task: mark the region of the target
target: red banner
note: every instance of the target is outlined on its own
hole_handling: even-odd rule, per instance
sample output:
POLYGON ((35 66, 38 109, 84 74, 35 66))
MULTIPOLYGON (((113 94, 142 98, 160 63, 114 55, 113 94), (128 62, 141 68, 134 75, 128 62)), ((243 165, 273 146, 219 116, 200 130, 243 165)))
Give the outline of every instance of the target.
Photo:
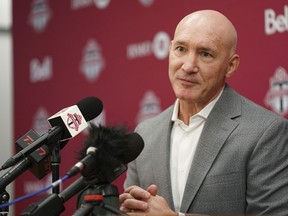
MULTIPOLYGON (((229 81, 232 87, 253 101, 285 117, 288 117, 288 66, 287 59, 288 37, 288 4, 286 0, 276 0, 233 1, 225 0, 219 1, 197 0, 123 0, 119 1, 103 0, 27 0, 23 1, 13 1, 14 85, 14 109, 15 140, 33 128, 40 136, 50 128, 47 119, 63 108, 74 105, 80 100, 88 96, 95 96, 102 100, 104 107, 103 113, 94 121, 105 125, 126 124, 132 130, 141 121, 157 114, 174 102, 175 98, 168 79, 168 48, 176 25, 182 17, 193 11, 201 9, 215 9, 226 15, 234 24, 238 31, 239 41, 238 52, 241 59, 240 66, 235 75, 229 81)), ((61 151, 60 177, 64 175, 77 160, 77 154, 84 144, 85 132, 70 140, 61 151)), ((15 186, 15 198, 19 197, 51 184, 51 174, 39 180, 28 171, 17 178, 15 186)), ((40 195, 16 204, 16 215, 20 215, 23 209, 42 198, 44 194, 40 195)), ((71 215, 76 209, 76 199, 73 198, 65 203, 66 209, 64 215, 71 215)), ((123 190, 122 185, 125 173, 112 184, 117 184, 120 194, 123 190)), ((62 185, 63 190, 77 178, 73 178, 62 185)))

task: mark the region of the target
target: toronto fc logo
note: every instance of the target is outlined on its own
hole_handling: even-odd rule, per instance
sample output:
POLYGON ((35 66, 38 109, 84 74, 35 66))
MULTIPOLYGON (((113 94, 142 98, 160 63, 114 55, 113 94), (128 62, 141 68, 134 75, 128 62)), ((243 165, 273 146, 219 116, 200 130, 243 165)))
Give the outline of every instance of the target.
POLYGON ((49 20, 51 19, 52 13, 50 9, 48 4, 48 0, 35 0, 32 2, 31 9, 29 18, 29 22, 32 26, 35 31, 39 33, 44 31, 47 25, 49 20))
POLYGON ((96 81, 104 67, 105 63, 102 53, 100 45, 94 40, 89 40, 87 44, 84 49, 82 62, 81 63, 81 70, 89 81, 96 81))
POLYGON ((81 124, 82 120, 82 116, 78 114, 75 113, 73 114, 68 113, 67 116, 68 117, 67 120, 67 125, 71 128, 76 130, 74 131, 78 131, 79 127, 81 124))
POLYGON ((136 123, 138 124, 143 121, 154 116, 155 116, 161 112, 161 107, 160 100, 153 91, 149 90, 145 93, 145 94, 143 98, 140 102, 140 109, 137 116, 137 121, 136 123))
POLYGON ((273 111, 283 116, 285 116, 288 112, 288 75, 286 71, 283 67, 278 67, 275 72, 274 76, 270 78, 270 88, 267 93, 265 98, 265 102, 266 106, 270 107, 273 111))

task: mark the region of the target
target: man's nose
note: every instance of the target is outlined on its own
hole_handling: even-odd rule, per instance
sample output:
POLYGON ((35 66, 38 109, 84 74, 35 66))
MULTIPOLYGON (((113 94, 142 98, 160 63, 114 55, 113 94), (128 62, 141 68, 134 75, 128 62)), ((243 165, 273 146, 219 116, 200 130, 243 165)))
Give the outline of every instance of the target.
POLYGON ((183 62, 182 67, 181 67, 184 72, 189 73, 198 72, 199 68, 198 69, 197 57, 194 53, 190 53, 190 54, 186 56, 183 62))

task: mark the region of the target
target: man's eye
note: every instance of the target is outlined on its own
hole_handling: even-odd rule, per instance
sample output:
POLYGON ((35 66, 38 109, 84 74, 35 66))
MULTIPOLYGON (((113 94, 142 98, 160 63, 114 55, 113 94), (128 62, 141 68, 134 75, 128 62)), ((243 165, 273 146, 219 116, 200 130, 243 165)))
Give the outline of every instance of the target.
POLYGON ((180 46, 179 46, 174 49, 180 52, 184 52, 185 50, 185 48, 180 46))
POLYGON ((201 55, 204 57, 212 57, 212 55, 208 52, 204 51, 200 53, 202 54, 201 55))

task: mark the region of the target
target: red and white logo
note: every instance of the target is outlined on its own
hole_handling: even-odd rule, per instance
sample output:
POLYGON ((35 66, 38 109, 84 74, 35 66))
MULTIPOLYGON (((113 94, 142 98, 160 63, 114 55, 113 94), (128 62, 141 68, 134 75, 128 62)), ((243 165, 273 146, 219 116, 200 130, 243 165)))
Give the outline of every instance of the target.
POLYGON ((138 124, 143 121, 149 118, 153 117, 157 115, 162 111, 161 107, 160 100, 153 91, 149 90, 145 93, 145 94, 143 98, 140 102, 139 107, 140 105, 140 109, 137 116, 136 124, 138 124))
POLYGON ((31 9, 31 10, 29 18, 29 22, 32 26, 35 31, 40 33, 44 31, 48 23, 48 22, 51 18, 51 11, 48 5, 48 1, 46 0, 35 0, 32 2, 31 9))
POLYGON ((46 81, 52 79, 53 73, 53 66, 52 57, 48 56, 45 56, 41 64, 40 59, 34 58, 30 61, 30 81, 33 83, 41 82, 46 81))
POLYGON ((109 5, 111 0, 71 0, 71 7, 73 10, 77 10, 81 9, 95 5, 98 9, 102 10, 106 9, 109 5))
POLYGON ((166 59, 168 55, 170 42, 171 41, 170 37, 167 32, 161 31, 156 33, 153 39, 154 40, 145 40, 145 41, 134 44, 129 44, 127 47, 127 59, 131 60, 145 57, 149 56, 154 55, 156 59, 161 60, 166 59))
POLYGON ((265 15, 265 32, 267 35, 271 35, 276 33, 277 32, 282 33, 286 31, 288 31, 288 5, 285 5, 284 8, 284 12, 283 14, 279 14, 277 15, 275 11, 272 9, 266 9, 264 13, 265 15))
POLYGON ((89 40, 87 44, 84 49, 83 54, 83 58, 81 64, 81 70, 82 72, 89 81, 96 81, 99 76, 105 65, 105 62, 103 57, 102 54, 100 45, 94 40, 89 40))
POLYGON ((50 127, 50 126, 48 122, 47 123, 47 119, 49 116, 50 115, 46 108, 42 107, 39 107, 35 113, 33 117, 33 124, 32 128, 34 129, 37 134, 41 135, 48 131, 50 127))
POLYGON ((147 7, 151 6, 154 2, 154 0, 139 0, 140 4, 146 7, 147 7))
POLYGON ((82 120, 82 116, 76 113, 72 114, 71 113, 67 113, 67 124, 70 128, 76 130, 74 131, 78 131, 79 129, 80 124, 81 126, 82 120))
POLYGON ((270 88, 267 93, 265 98, 265 102, 266 106, 270 107, 273 111, 283 116, 285 116, 288 112, 288 75, 286 71, 283 67, 278 67, 275 72, 273 77, 270 78, 270 88))

